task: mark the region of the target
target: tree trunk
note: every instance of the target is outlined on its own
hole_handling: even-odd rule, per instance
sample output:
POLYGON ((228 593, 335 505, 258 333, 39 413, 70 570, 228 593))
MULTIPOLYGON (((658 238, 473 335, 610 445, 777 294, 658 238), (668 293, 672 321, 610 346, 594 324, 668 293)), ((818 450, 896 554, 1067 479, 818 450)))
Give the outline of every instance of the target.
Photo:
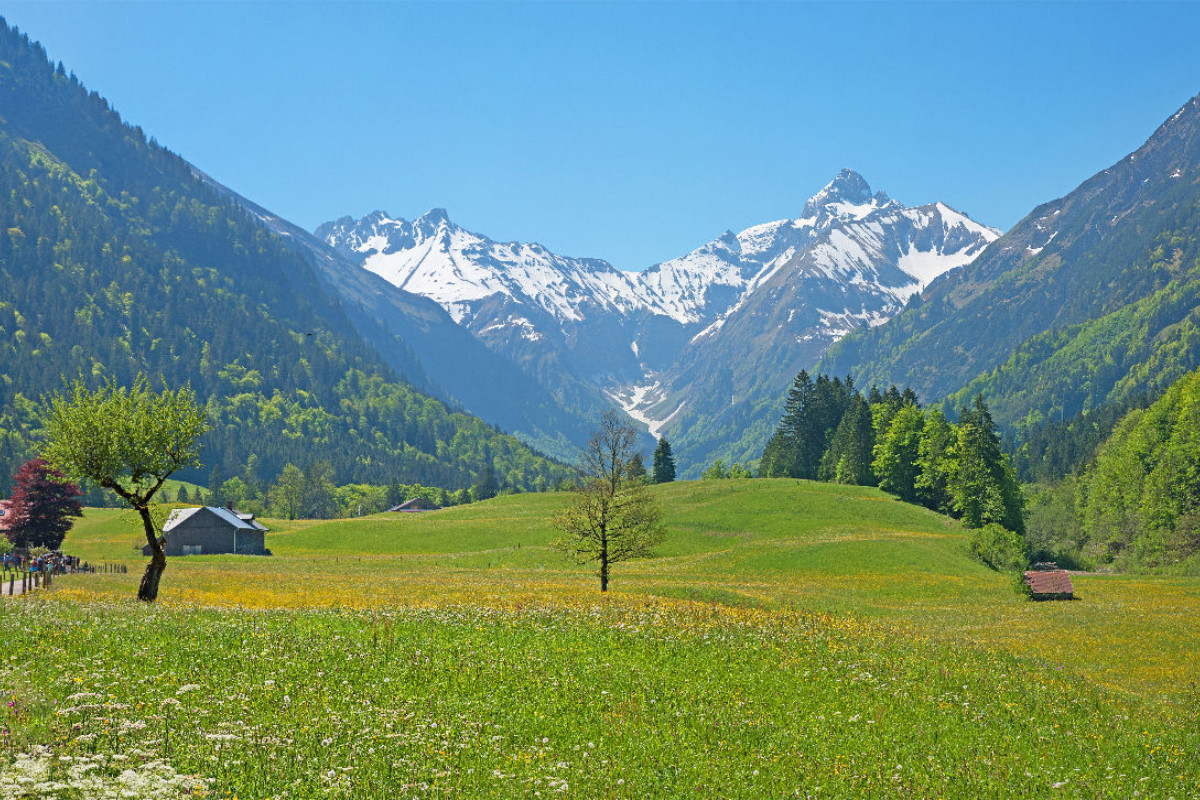
POLYGON ((152 602, 156 600, 161 576, 166 567, 166 561, 164 549, 157 536, 148 506, 144 506, 137 509, 142 519, 146 535, 151 551, 151 559, 147 564, 139 587, 138 600, 146 602, 152 602))

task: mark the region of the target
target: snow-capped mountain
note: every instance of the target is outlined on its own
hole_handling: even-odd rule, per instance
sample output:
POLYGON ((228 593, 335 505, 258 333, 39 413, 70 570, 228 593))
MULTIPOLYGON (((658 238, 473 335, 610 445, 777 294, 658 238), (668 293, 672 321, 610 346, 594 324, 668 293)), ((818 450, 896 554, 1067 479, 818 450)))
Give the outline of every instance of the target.
MULTIPOLYGON (((810 367, 831 344, 855 328, 880 324, 901 311, 908 299, 936 277, 973 259, 1000 234, 939 202, 910 209, 879 193, 873 195, 862 177, 846 169, 806 204, 801 218, 756 226, 735 237, 722 237, 730 245, 717 252, 733 252, 733 239, 741 245, 740 264, 750 263, 746 290, 731 305, 719 313, 680 350, 670 368, 637 385, 616 388, 611 394, 631 415, 669 437, 676 452, 688 465, 705 465, 715 457, 744 461, 756 458, 779 415, 782 398, 790 381, 800 369, 810 367)), ((706 265, 715 243, 680 260, 706 265)))
POLYGON ((561 322, 579 321, 588 307, 622 315, 644 307, 631 277, 599 259, 571 258, 558 255, 535 243, 498 243, 451 222, 445 209, 433 209, 413 222, 391 218, 380 210, 356 222, 348 217, 320 227, 316 233, 340 252, 354 255, 367 270, 376 273, 398 287, 437 301, 461 324, 469 324, 485 299, 498 294, 533 305, 561 322))
POLYGON ((489 347, 513 360, 558 396, 588 408, 605 401, 616 403, 655 432, 667 432, 676 451, 697 467, 718 451, 697 414, 698 407, 750 403, 770 408, 800 368, 811 365, 830 343, 856 327, 881 323, 899 311, 907 299, 934 278, 971 260, 1000 234, 939 202, 910 209, 871 189, 861 175, 846 169, 804 204, 800 217, 756 225, 737 234, 729 231, 691 253, 635 273, 622 272, 603 260, 560 256, 537 244, 497 242, 456 225, 438 208, 411 222, 378 211, 359 220, 346 217, 319 227, 315 234, 339 252, 401 289, 432 299, 489 347), (697 436, 694 454, 687 446, 697 436))
POLYGON ((687 255, 646 269, 637 276, 649 299, 665 313, 682 322, 713 322, 769 281, 780 268, 811 248, 816 274, 860 284, 874 279, 885 291, 904 299, 939 275, 974 258, 1000 232, 980 224, 940 203, 909 209, 879 193, 873 195, 865 179, 851 170, 844 170, 805 204, 801 217, 760 224, 735 235, 731 231, 687 255))
POLYGON ((319 227, 315 234, 341 253, 399 288, 432 299, 485 344, 516 362, 545 386, 581 409, 611 404, 598 388, 606 383, 636 380, 642 371, 631 343, 636 339, 639 317, 657 312, 639 290, 633 276, 601 260, 560 256, 535 243, 497 242, 454 224, 443 209, 436 209, 411 222, 378 211, 357 221, 347 217, 319 227))

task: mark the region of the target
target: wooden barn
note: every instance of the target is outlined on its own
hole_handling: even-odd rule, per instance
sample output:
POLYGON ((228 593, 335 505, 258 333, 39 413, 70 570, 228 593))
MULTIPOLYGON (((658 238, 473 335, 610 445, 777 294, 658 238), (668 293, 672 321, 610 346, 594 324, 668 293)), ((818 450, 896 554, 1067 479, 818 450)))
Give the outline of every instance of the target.
MULTIPOLYGON (((239 513, 229 508, 211 507, 175 509, 164 526, 162 540, 166 555, 171 556, 222 554, 268 555, 265 545, 266 528, 254 519, 254 515, 239 513)), ((147 544, 143 549, 143 555, 150 555, 150 548, 147 544)))
POLYGON ((416 497, 389 509, 390 512, 414 512, 438 510, 439 506, 426 499, 421 497, 416 497))
POLYGON ((1025 583, 1030 587, 1032 598, 1036 600, 1073 600, 1073 586, 1067 571, 1059 569, 1044 569, 1035 569, 1025 572, 1025 583))

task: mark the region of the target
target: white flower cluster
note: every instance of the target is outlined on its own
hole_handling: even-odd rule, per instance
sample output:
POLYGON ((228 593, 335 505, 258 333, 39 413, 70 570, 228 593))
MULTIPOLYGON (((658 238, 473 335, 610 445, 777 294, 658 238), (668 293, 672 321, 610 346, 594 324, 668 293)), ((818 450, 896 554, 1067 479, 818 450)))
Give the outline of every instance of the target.
POLYGON ((35 745, 27 752, 18 754, 13 762, 0 768, 0 800, 27 800, 57 798, 62 796, 83 797, 95 800, 173 800, 207 786, 203 779, 178 773, 161 759, 117 770, 109 763, 119 760, 102 755, 73 757, 69 756, 54 756, 48 747, 35 745))

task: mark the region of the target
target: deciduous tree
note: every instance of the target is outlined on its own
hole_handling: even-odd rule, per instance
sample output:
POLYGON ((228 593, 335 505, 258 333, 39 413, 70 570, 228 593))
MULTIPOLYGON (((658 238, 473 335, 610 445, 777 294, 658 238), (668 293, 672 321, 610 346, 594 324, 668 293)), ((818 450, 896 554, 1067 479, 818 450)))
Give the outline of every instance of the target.
POLYGON ((275 484, 269 489, 269 500, 271 508, 278 514, 290 520, 294 520, 303 513, 305 482, 303 471, 293 463, 287 463, 278 477, 275 484))
POLYGON ((16 474, 6 533, 9 540, 17 547, 44 547, 50 550, 58 549, 72 524, 71 517, 78 517, 82 515, 81 491, 78 485, 67 480, 62 472, 50 466, 44 459, 36 458, 26 462, 16 474))
POLYGON ((915 503, 920 500, 917 483, 920 472, 920 448, 922 436, 926 426, 925 414, 915 405, 906 405, 898 410, 892 417, 888 426, 873 450, 874 457, 873 468, 881 489, 897 495, 906 502, 915 503))
POLYGON ((571 502, 551 522, 563 535, 551 545, 582 563, 597 562, 601 592, 607 592, 612 564, 652 555, 652 550, 665 536, 659 508, 642 481, 633 479, 629 471, 637 433, 612 411, 603 416, 599 430, 593 433, 583 455, 581 468, 582 476, 571 502))
POLYGON ((138 599, 149 602, 156 599, 166 559, 151 512, 151 502, 171 474, 184 467, 198 464, 200 438, 209 427, 204 409, 189 387, 153 392, 145 376, 139 376, 129 389, 109 382, 92 391, 79 379, 62 392, 50 395, 42 405, 42 421, 48 438, 42 454, 50 464, 70 477, 91 481, 113 492, 139 514, 152 555, 139 586, 138 599))

